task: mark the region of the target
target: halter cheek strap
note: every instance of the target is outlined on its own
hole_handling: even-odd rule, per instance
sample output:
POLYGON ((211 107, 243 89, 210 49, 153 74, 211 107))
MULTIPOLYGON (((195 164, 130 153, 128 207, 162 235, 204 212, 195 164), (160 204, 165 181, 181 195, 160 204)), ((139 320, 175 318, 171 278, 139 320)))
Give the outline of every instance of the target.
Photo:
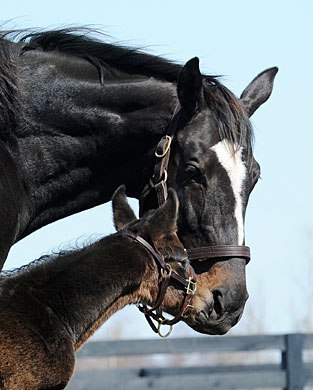
POLYGON ((139 202, 139 212, 140 218, 144 213, 144 212, 152 208, 157 208, 164 203, 167 198, 167 188, 168 168, 172 141, 181 125, 183 116, 183 112, 178 105, 175 109, 166 134, 162 137, 157 146, 155 152, 155 161, 153 175, 143 190, 139 202))

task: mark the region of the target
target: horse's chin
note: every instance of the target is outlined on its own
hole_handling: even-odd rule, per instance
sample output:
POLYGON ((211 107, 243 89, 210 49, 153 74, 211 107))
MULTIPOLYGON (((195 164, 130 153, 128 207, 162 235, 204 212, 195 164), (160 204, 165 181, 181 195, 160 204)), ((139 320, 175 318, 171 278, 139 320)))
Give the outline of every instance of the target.
POLYGON ((240 319, 242 315, 242 310, 240 313, 230 317, 228 316, 223 316, 219 318, 213 318, 207 314, 202 311, 202 312, 196 314, 192 319, 186 320, 186 323, 193 329, 198 332, 203 334, 216 335, 223 335, 227 333, 231 328, 237 324, 240 319))
POLYGON ((223 335, 227 333, 232 327, 233 326, 223 324, 219 326, 204 325, 200 325, 196 324, 198 325, 190 325, 190 327, 199 333, 210 335, 223 335))

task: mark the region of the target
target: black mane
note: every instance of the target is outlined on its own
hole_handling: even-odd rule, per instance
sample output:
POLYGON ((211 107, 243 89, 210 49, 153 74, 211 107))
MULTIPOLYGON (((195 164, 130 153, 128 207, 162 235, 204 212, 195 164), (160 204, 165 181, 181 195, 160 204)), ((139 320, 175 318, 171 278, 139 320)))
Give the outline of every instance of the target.
POLYGON ((0 37, 0 122, 1 132, 7 134, 9 133, 11 127, 15 122, 15 116, 19 109, 18 86, 18 81, 16 65, 14 59, 14 55, 10 47, 10 44, 7 40, 0 37))
MULTIPOLYGON (((27 42, 22 51, 32 50, 55 51, 66 53, 81 58, 85 59, 97 67, 102 82, 104 78, 104 70, 109 66, 129 74, 143 75, 171 82, 176 83, 182 66, 164 58, 144 53, 137 49, 105 43, 91 36, 94 31, 87 29, 63 29, 36 33, 29 33, 20 40, 27 42)), ((204 75, 204 81, 205 95, 208 105, 219 114, 219 120, 221 125, 219 131, 221 139, 226 138, 241 146, 243 138, 248 142, 248 149, 252 149, 252 140, 253 138, 252 129, 238 100, 225 86, 220 83, 217 76, 204 75)))
MULTIPOLYGON (((57 30, 38 32, 20 31, 2 32, 0 40, 0 106, 1 114, 0 123, 3 127, 4 122, 13 122, 18 103, 17 82, 16 71, 12 55, 8 47, 10 37, 24 44, 21 50, 21 54, 30 50, 53 51, 63 53, 87 60, 97 68, 101 83, 105 78, 105 71, 113 72, 118 71, 132 75, 141 75, 175 83, 183 66, 163 58, 145 53, 138 49, 102 42, 96 34, 103 38, 103 34, 87 28, 67 28, 57 30)), ((251 125, 237 98, 223 85, 219 81, 217 76, 203 75, 204 83, 205 97, 210 108, 216 112, 219 117, 220 126, 219 131, 221 139, 227 138, 240 146, 244 138, 248 144, 248 150, 252 149, 252 141, 253 137, 251 125)))
POLYGON ((85 59, 97 67, 101 76, 101 80, 103 79, 102 72, 103 67, 107 68, 108 66, 113 67, 125 73, 143 75, 175 83, 182 66, 160 57, 144 53, 138 49, 106 43, 91 35, 96 32, 85 28, 77 30, 78 29, 64 29, 41 32, 29 33, 23 36, 21 40, 27 42, 22 51, 33 50, 56 51, 85 59))

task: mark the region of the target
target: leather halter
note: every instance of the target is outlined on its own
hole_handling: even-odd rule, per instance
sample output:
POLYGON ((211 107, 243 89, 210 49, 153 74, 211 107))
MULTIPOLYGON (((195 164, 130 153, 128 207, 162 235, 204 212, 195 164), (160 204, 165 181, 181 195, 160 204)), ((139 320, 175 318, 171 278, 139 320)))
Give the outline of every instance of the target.
POLYGON ((172 330, 172 326, 178 322, 183 318, 187 318, 193 306, 192 303, 193 296, 195 293, 197 286, 195 275, 192 267, 188 266, 188 279, 180 275, 172 269, 170 265, 165 262, 164 256, 145 240, 140 236, 128 231, 126 231, 122 234, 139 243, 147 249, 161 270, 159 293, 156 302, 149 309, 146 304, 138 305, 139 310, 144 313, 147 320, 154 332, 159 334, 162 337, 168 337, 172 330), (184 300, 178 314, 172 319, 168 319, 163 316, 161 306, 163 301, 171 280, 172 280, 182 287, 184 292, 184 300), (161 333, 161 325, 170 325, 170 330, 165 334, 161 333), (154 324, 153 319, 157 322, 158 326, 154 324))
MULTIPOLYGON (((174 137, 179 130, 186 124, 187 120, 186 114, 183 109, 176 107, 172 117, 171 121, 167 130, 167 134, 163 136, 156 147, 155 156, 155 162, 153 175, 146 186, 143 189, 140 200, 140 216, 148 209, 152 207, 145 206, 152 197, 152 200, 154 208, 161 206, 167 198, 167 173, 170 155, 171 144, 174 137)), ((247 265, 250 260, 250 248, 244 245, 212 245, 209 246, 187 249, 188 257, 190 262, 211 260, 220 261, 228 260, 230 258, 244 258, 247 265)))

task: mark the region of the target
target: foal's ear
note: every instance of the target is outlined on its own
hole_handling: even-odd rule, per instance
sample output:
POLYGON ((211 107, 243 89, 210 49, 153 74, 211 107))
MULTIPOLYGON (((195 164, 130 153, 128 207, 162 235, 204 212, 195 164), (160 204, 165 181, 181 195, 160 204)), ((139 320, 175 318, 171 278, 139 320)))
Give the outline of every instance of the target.
POLYGON ((113 219, 116 230, 118 231, 122 229, 131 222, 135 221, 137 219, 133 211, 129 205, 127 199, 125 191, 125 186, 122 185, 115 191, 112 197, 113 219))
POLYGON ((149 224, 151 228, 150 234, 152 239, 155 239, 161 235, 162 235, 174 232, 177 230, 177 225, 176 225, 178 214, 179 201, 175 191, 171 189, 169 189, 167 198, 164 204, 160 208, 156 210, 154 214, 149 221, 149 224))
POLYGON ((199 65, 199 57, 194 57, 186 63, 180 72, 178 79, 177 88, 177 92, 180 104, 187 112, 188 114, 192 115, 196 109, 200 97, 200 93, 202 89, 202 76, 200 72, 199 65))
POLYGON ((272 92, 275 77, 278 71, 278 67, 274 67, 266 70, 259 74, 246 88, 243 92, 240 98, 243 105, 249 117, 269 98, 272 92))

